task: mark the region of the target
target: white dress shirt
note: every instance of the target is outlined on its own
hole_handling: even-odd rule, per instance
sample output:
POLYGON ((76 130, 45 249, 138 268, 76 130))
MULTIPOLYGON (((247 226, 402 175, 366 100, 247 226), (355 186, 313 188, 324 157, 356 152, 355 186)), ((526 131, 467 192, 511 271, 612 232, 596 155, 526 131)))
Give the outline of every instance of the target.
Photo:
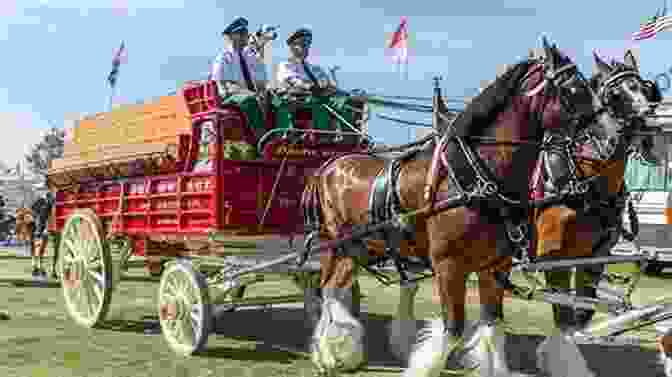
MULTIPOLYGON (((248 88, 247 87, 240 62, 239 53, 231 48, 226 48, 217 55, 212 65, 211 78, 216 81, 232 81, 244 88, 248 88)), ((252 81, 267 81, 266 70, 266 65, 258 60, 253 50, 249 47, 244 47, 242 54, 247 65, 252 81)))
MULTIPOLYGON (((276 79, 278 87, 283 89, 287 89, 293 87, 294 80, 298 79, 304 81, 311 82, 310 78, 305 71, 302 63, 291 62, 283 62, 278 64, 276 75, 276 79)), ((325 86, 332 81, 331 80, 327 73, 320 67, 316 65, 305 63, 318 81, 321 86, 325 86)))

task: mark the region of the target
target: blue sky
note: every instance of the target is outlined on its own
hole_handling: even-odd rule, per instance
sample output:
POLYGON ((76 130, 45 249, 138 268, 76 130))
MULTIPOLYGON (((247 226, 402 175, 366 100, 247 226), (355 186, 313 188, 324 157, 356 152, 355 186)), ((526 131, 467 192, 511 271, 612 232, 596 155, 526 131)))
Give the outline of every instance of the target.
MULTIPOLYGON (((635 47, 642 71, 651 77, 672 67, 670 47, 672 33, 662 33, 656 39, 635 44, 628 39, 641 22, 662 6, 662 1, 534 1, 526 0, 416 1, 344 0, 333 2, 304 1, 266 2, 258 1, 186 0, 42 0, 2 0, 0 7, 0 49, 3 59, 0 75, 0 124, 5 129, 0 144, 0 160, 13 164, 51 123, 61 127, 68 116, 105 111, 109 89, 106 83, 113 53, 122 39, 126 41, 128 60, 120 69, 117 101, 128 102, 165 94, 176 89, 182 81, 202 78, 207 73, 210 61, 222 46, 220 32, 235 16, 246 16, 254 29, 261 23, 280 24, 280 37, 273 45, 274 62, 288 55, 284 41, 288 33, 303 25, 314 30, 313 61, 324 66, 340 65, 339 78, 344 89, 362 88, 368 91, 394 95, 431 96, 432 76, 442 74, 444 93, 449 96, 473 95, 481 83, 492 79, 502 64, 512 63, 526 55, 529 48, 538 47, 541 33, 545 33, 576 61, 587 76, 593 71, 591 50, 596 48, 606 56, 622 56, 625 47, 635 47), (411 39, 408 81, 401 80, 385 55, 384 44, 398 24, 401 16, 407 16, 411 39)), ((371 124, 372 136, 386 143, 400 143, 409 139, 404 128, 380 119, 371 124)), ((428 119, 423 115, 412 115, 417 120, 428 119)))

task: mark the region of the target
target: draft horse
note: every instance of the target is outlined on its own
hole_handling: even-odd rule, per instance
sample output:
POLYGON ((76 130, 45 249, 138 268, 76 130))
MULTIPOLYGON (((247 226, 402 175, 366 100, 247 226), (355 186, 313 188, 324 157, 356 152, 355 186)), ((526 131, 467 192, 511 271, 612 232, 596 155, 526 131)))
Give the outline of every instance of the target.
MULTIPOLYGON (((646 130, 646 117, 655 111, 655 106, 661 97, 659 90, 655 83, 641 79, 636 60, 631 52, 626 51, 623 63, 614 61, 610 64, 605 62, 594 52, 597 73, 590 81, 608 111, 603 116, 617 118, 616 127, 608 129, 606 135, 593 126, 580 130, 574 139, 562 134, 548 135, 551 148, 543 150, 533 184, 533 189, 539 199, 565 198, 534 211, 532 220, 536 228, 536 256, 542 258, 606 256, 618 241, 622 230, 621 215, 625 207, 627 193, 624 186, 624 177, 627 158, 634 145, 644 139, 638 138, 638 131, 646 130), (582 185, 584 190, 575 190, 582 185)), ((553 304, 554 322, 558 331, 539 347, 539 352, 543 354, 551 342, 561 341, 575 349, 573 344, 567 336, 586 327, 594 315, 594 310, 569 307, 553 304)), ((575 278, 576 295, 597 298, 596 288, 605 265, 594 265, 587 267, 577 267, 575 278)), ((545 272, 547 286, 569 292, 571 272, 568 268, 545 272)), ((585 367, 582 372, 573 372, 572 376, 591 375, 585 367)), ((568 363, 578 366, 586 364, 583 358, 568 363)), ((577 349, 573 354, 580 356, 577 349)))
MULTIPOLYGON (((411 218, 405 227, 389 229, 374 236, 385 240, 384 254, 396 262, 405 257, 416 257, 434 271, 434 289, 442 308, 442 319, 434 321, 423 341, 410 356, 405 376, 438 376, 450 353, 460 345, 465 328, 466 275, 477 271, 481 277, 480 292, 483 336, 491 340, 495 362, 499 369, 508 371, 502 349, 503 333, 498 321, 502 290, 495 285, 495 273, 511 263, 511 257, 526 246, 528 218, 528 189, 544 130, 561 127, 575 128, 594 116, 600 103, 572 61, 544 38, 544 59, 525 59, 511 67, 474 99, 451 125, 436 125, 444 130, 440 138, 423 150, 405 158, 391 160, 376 155, 354 154, 330 160, 319 169, 306 187, 302 200, 310 241, 317 234, 320 238, 337 239, 372 222, 378 222, 402 213, 411 218), (417 247, 399 247, 403 240, 417 247)), ((359 265, 367 263, 369 254, 365 242, 361 240, 321 255, 322 313, 313 336, 312 353, 315 366, 325 373, 341 370, 354 370, 364 362, 363 327, 353 314, 352 288, 356 281, 359 265)))

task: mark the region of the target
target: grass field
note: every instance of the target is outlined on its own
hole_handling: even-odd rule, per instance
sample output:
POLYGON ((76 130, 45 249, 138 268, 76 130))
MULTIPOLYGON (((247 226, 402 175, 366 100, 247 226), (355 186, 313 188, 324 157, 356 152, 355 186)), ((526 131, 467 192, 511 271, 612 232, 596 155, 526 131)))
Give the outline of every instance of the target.
MULTIPOLYGON (((30 260, 16 258, 0 253, 0 310, 10 314, 10 320, 0 320, 0 376, 43 377, 93 376, 128 377, 134 376, 191 377, 219 376, 224 377, 312 376, 313 369, 305 353, 309 331, 303 323, 302 307, 274 307, 270 309, 249 309, 231 313, 223 313, 217 318, 216 335, 211 336, 205 354, 190 358, 179 358, 169 350, 160 333, 155 307, 156 283, 123 281, 113 295, 111 312, 104 329, 90 330, 76 327, 65 312, 60 289, 57 285, 38 287, 29 285, 30 260)), ((399 376, 399 364, 395 362, 386 349, 384 326, 394 312, 398 296, 398 287, 383 288, 372 278, 363 278, 362 283, 365 324, 368 332, 368 367, 351 376, 399 376)), ((517 371, 535 373, 535 349, 551 326, 551 306, 516 300, 507 302, 505 314, 513 333, 508 337, 510 366, 517 371)), ((662 368, 656 363, 657 354, 653 350, 654 332, 648 330, 637 333, 649 342, 643 348, 627 347, 581 346, 590 365, 599 376, 663 376, 662 368)), ((663 277, 654 279, 644 278, 637 301, 645 301, 672 289, 672 279, 663 277)), ((418 294, 416 313, 419 318, 432 317, 437 309, 430 301, 430 285, 424 282, 418 294)), ((253 287, 249 295, 283 293, 291 289, 289 283, 274 283, 253 287)), ((469 318, 477 318, 477 305, 469 305, 469 318)), ((142 277, 146 273, 141 269, 131 271, 132 275, 142 277)))

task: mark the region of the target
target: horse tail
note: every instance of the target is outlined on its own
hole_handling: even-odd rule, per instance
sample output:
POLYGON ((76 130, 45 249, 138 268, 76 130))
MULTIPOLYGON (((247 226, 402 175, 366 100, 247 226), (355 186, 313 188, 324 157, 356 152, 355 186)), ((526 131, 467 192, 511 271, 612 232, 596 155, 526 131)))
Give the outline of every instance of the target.
POLYGON ((301 200, 301 208, 303 212, 305 233, 309 234, 313 232, 320 232, 321 228, 321 222, 322 218, 319 187, 320 181, 320 175, 306 176, 306 185, 303 192, 301 200))

